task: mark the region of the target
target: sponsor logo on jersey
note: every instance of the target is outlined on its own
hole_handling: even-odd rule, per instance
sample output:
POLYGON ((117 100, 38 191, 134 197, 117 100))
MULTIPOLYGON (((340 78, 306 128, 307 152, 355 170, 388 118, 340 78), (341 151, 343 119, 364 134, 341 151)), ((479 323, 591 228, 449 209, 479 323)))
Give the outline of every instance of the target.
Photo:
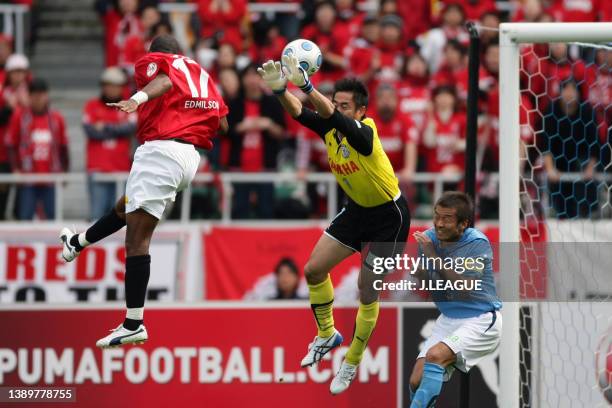
POLYGON ((351 160, 350 162, 342 164, 338 164, 330 160, 329 162, 331 170, 335 173, 343 175, 349 175, 354 173, 355 172, 360 170, 356 163, 355 162, 351 160))
POLYGON ((150 77, 154 75, 156 73, 157 69, 157 64, 154 62, 152 62, 148 65, 147 70, 147 76, 150 77))
POLYGON ((350 155, 350 150, 344 145, 340 145, 340 148, 343 158, 347 159, 350 155))

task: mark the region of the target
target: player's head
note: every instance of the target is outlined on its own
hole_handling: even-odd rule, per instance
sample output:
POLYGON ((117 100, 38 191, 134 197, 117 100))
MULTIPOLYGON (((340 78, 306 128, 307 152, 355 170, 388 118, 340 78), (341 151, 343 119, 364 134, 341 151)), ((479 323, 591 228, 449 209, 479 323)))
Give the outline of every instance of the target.
POLYGON ((391 84, 383 82, 377 87, 376 92, 376 97, 375 102, 376 110, 379 116, 385 121, 390 121, 396 113, 398 103, 397 94, 396 88, 391 84))
POLYGON ((444 193, 436 202, 434 206, 434 224, 437 238, 441 241, 456 241, 460 238, 464 231, 469 225, 473 215, 473 203, 470 197, 466 193, 455 191, 449 191, 444 193))
POLYGON ((181 50, 180 46, 177 40, 173 36, 169 35, 160 35, 155 37, 150 45, 149 52, 156 52, 172 54, 180 54, 181 50))
POLYGON ((359 120, 363 119, 368 105, 368 91, 365 85, 360 81, 354 78, 345 78, 336 82, 334 86, 334 92, 332 97, 332 101, 338 110, 345 115, 353 118, 359 120))

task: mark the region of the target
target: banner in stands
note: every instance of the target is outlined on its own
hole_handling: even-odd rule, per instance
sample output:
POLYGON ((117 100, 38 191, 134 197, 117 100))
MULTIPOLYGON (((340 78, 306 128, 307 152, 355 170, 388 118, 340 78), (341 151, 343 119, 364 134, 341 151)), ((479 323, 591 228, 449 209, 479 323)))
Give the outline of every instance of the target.
MULTIPOLYGON (((32 229, 27 230, 22 229, 18 232, 0 229, 0 303, 29 302, 35 301, 55 303, 88 302, 100 302, 124 299, 125 250, 121 233, 83 251, 75 261, 66 264, 61 255, 62 247, 58 245, 57 230, 32 229)), ((148 295, 149 300, 171 301, 175 299, 180 241, 175 237, 165 237, 162 233, 151 245, 152 264, 148 295)))
MULTIPOLYGON (((271 407, 287 406, 309 408, 317 406, 354 407, 398 407, 398 310, 391 307, 382 307, 374 336, 370 340, 357 376, 349 392, 333 397, 329 392, 329 384, 340 365, 347 347, 339 347, 317 365, 306 369, 300 368, 299 364, 315 332, 311 311, 307 306, 289 307, 280 305, 273 308, 230 307, 195 309, 177 308, 147 309, 147 327, 150 338, 144 346, 130 346, 102 351, 95 347, 95 340, 117 324, 118 312, 107 310, 0 310, 0 321, 12 330, 0 330, 0 385, 14 387, 75 387, 76 403, 54 404, 53 407, 115 407, 119 398, 124 406, 271 407)), ((345 346, 352 333, 356 309, 338 307, 335 311, 336 326, 345 336, 345 346)))
MULTIPOLYGON (((288 258, 295 262, 301 275, 312 250, 323 232, 322 228, 301 228, 297 227, 277 228, 267 228, 213 227, 209 232, 205 233, 202 240, 204 249, 202 253, 205 267, 204 298, 210 300, 260 300, 274 298, 277 294, 274 270, 281 259, 288 258)), ((334 286, 335 300, 354 300, 358 298, 357 281, 360 265, 360 257, 354 254, 336 267, 331 275, 334 286)), ((499 232, 497 226, 482 229, 492 242, 498 242, 499 232)), ((298 293, 299 297, 308 298, 307 286, 302 278, 298 293)), ((411 227, 408 241, 413 242, 412 233, 425 230, 428 226, 411 227)))

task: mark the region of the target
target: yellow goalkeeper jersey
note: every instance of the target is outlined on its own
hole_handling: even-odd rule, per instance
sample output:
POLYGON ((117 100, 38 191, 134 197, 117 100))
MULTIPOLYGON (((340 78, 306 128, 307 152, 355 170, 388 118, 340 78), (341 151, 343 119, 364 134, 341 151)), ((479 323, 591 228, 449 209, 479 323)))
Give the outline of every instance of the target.
POLYGON ((381 144, 374 121, 367 117, 358 122, 358 126, 369 126, 373 131, 373 138, 372 153, 366 156, 359 153, 349 144, 344 136, 335 129, 329 130, 324 136, 330 168, 340 186, 353 201, 363 207, 373 207, 383 204, 399 197, 400 193, 398 182, 393 168, 381 144))

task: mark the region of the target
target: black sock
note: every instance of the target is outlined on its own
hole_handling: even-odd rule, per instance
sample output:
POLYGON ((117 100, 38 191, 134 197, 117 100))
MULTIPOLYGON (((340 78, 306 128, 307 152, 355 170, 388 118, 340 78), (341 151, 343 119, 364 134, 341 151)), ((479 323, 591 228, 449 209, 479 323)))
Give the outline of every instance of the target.
POLYGON ((137 329, 142 323, 143 325, 143 320, 137 320, 126 318, 125 319, 123 323, 123 327, 129 330, 133 331, 137 329))
POLYGON ((79 235, 80 234, 76 234, 72 236, 69 242, 77 251, 80 251, 84 249, 80 244, 78 239, 79 235))
MULTIPOLYGON (((90 244, 97 242, 106 237, 118 231, 126 225, 126 221, 118 216, 114 208, 112 210, 93 224, 85 233, 85 238, 90 244)), ((72 239, 70 244, 73 244, 72 239)))
MULTIPOLYGON (((140 255, 138 256, 131 256, 126 258, 125 289, 126 303, 127 309, 135 308, 139 308, 143 307, 145 302, 146 292, 150 274, 150 255, 140 255)), ((141 323, 142 325, 142 320, 135 320, 126 318, 123 325, 127 330, 136 330, 141 323)))

